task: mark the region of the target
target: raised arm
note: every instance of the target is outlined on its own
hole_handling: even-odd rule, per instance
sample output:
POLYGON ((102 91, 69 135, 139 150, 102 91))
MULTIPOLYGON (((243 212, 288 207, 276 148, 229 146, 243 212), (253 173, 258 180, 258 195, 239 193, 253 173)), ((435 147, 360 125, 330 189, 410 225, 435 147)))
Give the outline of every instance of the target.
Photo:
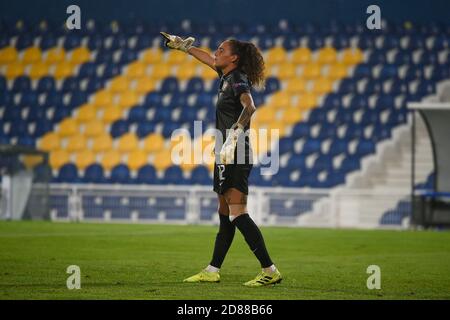
POLYGON ((207 65, 213 69, 216 70, 216 68, 214 66, 214 59, 212 55, 211 55, 207 52, 206 51, 196 47, 193 46, 189 48, 187 52, 201 62, 207 65))

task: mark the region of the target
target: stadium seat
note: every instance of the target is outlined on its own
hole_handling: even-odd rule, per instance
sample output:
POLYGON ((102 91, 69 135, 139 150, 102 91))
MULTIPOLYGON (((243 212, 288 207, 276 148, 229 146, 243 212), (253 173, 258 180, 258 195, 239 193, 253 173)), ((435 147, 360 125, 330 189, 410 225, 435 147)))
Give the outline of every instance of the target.
POLYGON ((94 163, 86 167, 82 181, 86 183, 102 183, 106 182, 106 180, 104 174, 103 168, 100 164, 96 163, 94 163))
POLYGON ((135 182, 139 184, 153 184, 157 182, 156 172, 155 168, 151 165, 147 164, 139 168, 135 182))
POLYGON ((57 182, 64 183, 75 183, 79 182, 78 171, 76 166, 72 163, 67 163, 62 166, 59 169, 57 180, 57 182))
POLYGON ((110 179, 111 183, 126 184, 131 183, 131 179, 129 170, 127 166, 123 164, 118 164, 112 168, 111 173, 110 179))
POLYGON ((92 147, 92 151, 97 152, 95 153, 105 152, 111 149, 112 148, 112 144, 113 142, 111 136, 108 134, 101 134, 93 139, 92 147))
POLYGON ((105 152, 104 152, 101 157, 101 164, 105 170, 110 171, 111 169, 119 164, 121 160, 121 157, 119 152, 115 150, 109 150, 105 152))
POLYGON ((117 150, 122 153, 126 153, 134 151, 138 146, 138 140, 135 134, 133 133, 126 133, 120 137, 117 142, 117 150))
POLYGON ((52 168, 57 170, 65 164, 69 162, 70 159, 69 154, 67 151, 63 150, 55 150, 50 153, 50 157, 49 162, 52 168))
POLYGON ((76 167, 80 170, 84 170, 89 166, 95 162, 95 155, 92 151, 85 149, 76 153, 75 159, 75 163, 76 167))

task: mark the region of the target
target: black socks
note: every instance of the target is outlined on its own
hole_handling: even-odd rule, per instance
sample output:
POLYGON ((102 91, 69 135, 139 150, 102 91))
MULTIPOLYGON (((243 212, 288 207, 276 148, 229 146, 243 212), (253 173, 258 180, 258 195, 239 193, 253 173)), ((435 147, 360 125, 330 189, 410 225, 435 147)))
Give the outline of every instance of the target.
POLYGON ((219 232, 217 233, 213 255, 210 265, 215 267, 220 268, 229 249, 233 240, 235 232, 235 226, 231 221, 230 223, 229 217, 221 214, 219 214, 220 221, 219 232))
POLYGON ((252 251, 260 262, 262 268, 266 268, 270 267, 273 263, 270 258, 265 245, 263 237, 258 227, 251 218, 248 214, 241 214, 233 220, 232 224, 234 224, 240 231, 243 235, 247 243, 252 251))

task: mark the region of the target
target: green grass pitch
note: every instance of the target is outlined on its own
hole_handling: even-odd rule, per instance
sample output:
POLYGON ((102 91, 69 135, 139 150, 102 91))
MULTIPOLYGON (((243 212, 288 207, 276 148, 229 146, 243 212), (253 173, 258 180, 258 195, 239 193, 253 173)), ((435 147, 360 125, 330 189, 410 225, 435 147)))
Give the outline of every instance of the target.
POLYGON ((210 260, 217 227, 211 226, 193 226, 28 222, 0 222, 0 299, 224 299, 450 299, 450 232, 379 231, 315 229, 271 227, 261 228, 270 254, 285 278, 281 284, 262 288, 245 288, 242 283, 254 277, 259 271, 259 265, 238 231, 222 268, 220 283, 187 284, 182 282, 184 278, 201 270, 210 260), (69 265, 78 265, 81 270, 81 290, 68 290, 66 286, 67 275, 66 270, 69 265), (370 275, 365 272, 369 265, 378 265, 381 269, 381 290, 369 290, 365 284, 370 275))

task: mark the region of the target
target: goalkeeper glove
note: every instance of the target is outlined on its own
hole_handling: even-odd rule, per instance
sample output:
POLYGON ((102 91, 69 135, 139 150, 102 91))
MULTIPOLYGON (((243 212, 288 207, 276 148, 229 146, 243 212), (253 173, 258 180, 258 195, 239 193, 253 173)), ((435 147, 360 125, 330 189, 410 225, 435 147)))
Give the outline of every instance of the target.
POLYGON ((235 123, 231 128, 227 138, 222 147, 219 155, 221 164, 230 164, 234 163, 234 158, 235 150, 238 140, 240 134, 244 132, 244 128, 241 124, 237 123, 235 123))
POLYGON ((195 40, 195 38, 191 37, 185 38, 187 39, 182 39, 181 37, 169 34, 164 32, 160 32, 160 33, 165 39, 165 46, 169 48, 178 50, 182 51, 186 53, 192 46, 192 45, 195 40))

